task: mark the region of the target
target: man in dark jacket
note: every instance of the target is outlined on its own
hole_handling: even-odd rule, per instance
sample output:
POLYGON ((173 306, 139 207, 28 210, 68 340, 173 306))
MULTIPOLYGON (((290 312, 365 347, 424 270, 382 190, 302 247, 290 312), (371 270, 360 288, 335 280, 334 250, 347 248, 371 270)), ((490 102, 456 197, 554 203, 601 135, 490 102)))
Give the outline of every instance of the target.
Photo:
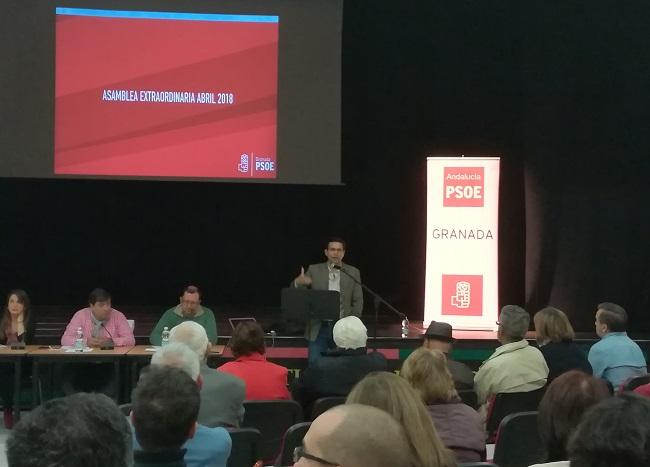
POLYGON ((307 412, 310 411, 311 406, 317 398, 332 396, 347 396, 354 385, 370 372, 387 370, 387 362, 385 357, 379 352, 368 353, 366 348, 367 338, 367 328, 357 316, 349 316, 338 320, 333 329, 333 337, 337 348, 329 351, 305 370, 301 374, 291 387, 294 399, 301 403, 307 412))

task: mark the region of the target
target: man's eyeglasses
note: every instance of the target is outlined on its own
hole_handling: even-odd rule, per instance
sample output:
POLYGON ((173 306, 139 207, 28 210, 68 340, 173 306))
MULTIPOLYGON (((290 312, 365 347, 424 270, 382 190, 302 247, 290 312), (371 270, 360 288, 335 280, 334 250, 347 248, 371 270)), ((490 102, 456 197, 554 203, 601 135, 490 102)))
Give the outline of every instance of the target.
POLYGON ((305 458, 325 465, 338 466, 338 463, 331 462, 305 452, 304 447, 299 446, 295 448, 294 447, 293 458, 294 463, 298 462, 299 458, 305 458))

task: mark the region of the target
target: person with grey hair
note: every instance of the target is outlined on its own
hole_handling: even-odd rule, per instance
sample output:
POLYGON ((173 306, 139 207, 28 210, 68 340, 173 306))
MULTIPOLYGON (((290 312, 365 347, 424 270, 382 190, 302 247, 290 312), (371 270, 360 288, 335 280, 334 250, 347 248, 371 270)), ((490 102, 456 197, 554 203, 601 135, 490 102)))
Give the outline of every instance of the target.
POLYGON ((46 466, 69 467, 129 467, 133 465, 131 431, 127 420, 113 401, 103 394, 78 393, 70 396, 50 400, 41 405, 27 415, 15 426, 6 443, 8 467, 42 467, 46 466))
POLYGON ((626 311, 619 305, 609 302, 605 302, 598 305, 595 317, 596 334, 602 339, 589 349, 588 359, 593 369, 593 375, 605 379, 611 383, 615 390, 619 390, 621 385, 631 378, 647 375, 647 364, 643 353, 638 344, 629 338, 626 332, 628 319, 626 311))
POLYGON ((222 426, 238 428, 244 414, 243 402, 245 398, 246 390, 244 381, 234 376, 208 367, 207 359, 211 346, 204 326, 192 321, 185 321, 170 330, 170 344, 181 343, 189 347, 198 357, 200 364, 200 374, 202 382, 201 393, 201 403, 198 420, 201 424, 210 427, 222 426))
POLYGON ((332 396, 347 396, 353 386, 369 373, 376 371, 387 371, 387 362, 383 354, 376 352, 368 353, 366 345, 367 341, 367 329, 361 320, 355 316, 348 316, 337 321, 333 328, 333 337, 337 348, 326 352, 321 358, 316 360, 301 373, 299 378, 292 384, 292 392, 294 399, 301 403, 306 411, 310 411, 311 406, 317 398, 332 396))
MULTIPOLYGON (((229 433, 222 427, 209 427, 204 425, 199 421, 196 426, 192 437, 183 444, 182 449, 186 450, 184 461, 187 467, 225 467, 231 450, 231 441, 229 433)), ((173 342, 157 350, 152 357, 150 372, 162 367, 171 367, 182 371, 191 377, 196 383, 200 392, 203 384, 200 372, 199 357, 191 348, 181 342, 173 342)), ((135 451, 141 451, 142 447, 134 435, 133 437, 133 446, 135 451)), ((141 379, 146 378, 147 374, 142 374, 141 379)))
POLYGON ((507 305, 502 308, 499 316, 497 338, 501 344, 495 351, 481 366, 475 376, 474 385, 478 403, 481 407, 481 414, 485 416, 488 402, 490 398, 498 393, 504 393, 527 392, 541 388, 546 384, 549 370, 542 354, 537 348, 530 346, 525 337, 530 321, 530 315, 522 308, 515 305, 507 305))
POLYGON ((302 445, 294 450, 294 466, 301 467, 320 465, 328 465, 344 467, 362 467, 370 465, 376 467, 415 467, 415 459, 402 427, 390 414, 375 407, 358 404, 347 404, 334 407, 315 419, 302 441, 302 445))
POLYGON ((152 366, 163 366, 177 368, 187 373, 193 380, 197 381, 200 374, 200 364, 197 356, 187 345, 180 343, 171 343, 163 347, 159 348, 152 356, 151 363, 152 366))

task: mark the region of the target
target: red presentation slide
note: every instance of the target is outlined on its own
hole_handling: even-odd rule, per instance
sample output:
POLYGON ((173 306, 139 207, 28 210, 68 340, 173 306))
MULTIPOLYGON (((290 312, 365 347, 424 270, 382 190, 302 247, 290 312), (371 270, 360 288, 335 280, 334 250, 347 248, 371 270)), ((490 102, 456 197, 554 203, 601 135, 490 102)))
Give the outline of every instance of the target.
POLYGON ((278 24, 278 16, 202 14, 57 8, 56 24, 55 142, 54 173, 60 175, 133 176, 140 177, 257 178, 276 179, 278 24))

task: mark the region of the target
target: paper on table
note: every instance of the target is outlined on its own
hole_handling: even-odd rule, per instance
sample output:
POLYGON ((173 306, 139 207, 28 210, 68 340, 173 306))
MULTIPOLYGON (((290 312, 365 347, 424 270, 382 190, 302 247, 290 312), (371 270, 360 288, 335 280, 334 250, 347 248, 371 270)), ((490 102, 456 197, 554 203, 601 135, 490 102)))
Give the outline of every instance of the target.
MULTIPOLYGON (((62 346, 60 350, 62 350, 66 353, 76 353, 79 351, 74 348, 75 347, 67 346, 62 346)), ((82 353, 91 352, 93 349, 89 347, 85 347, 82 352, 82 353)))
POLYGON ((155 346, 151 347, 145 348, 145 351, 154 352, 160 349, 162 347, 158 346, 155 346))

